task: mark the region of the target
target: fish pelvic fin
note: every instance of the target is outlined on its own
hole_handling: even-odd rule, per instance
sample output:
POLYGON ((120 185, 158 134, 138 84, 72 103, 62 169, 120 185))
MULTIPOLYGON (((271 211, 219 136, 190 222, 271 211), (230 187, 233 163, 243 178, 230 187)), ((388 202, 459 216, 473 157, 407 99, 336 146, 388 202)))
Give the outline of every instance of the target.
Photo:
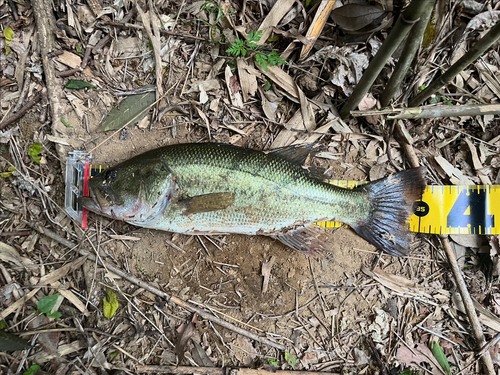
POLYGON ((324 251, 328 250, 330 248, 329 243, 330 240, 327 232, 324 228, 315 225, 311 225, 306 227, 302 227, 272 236, 271 237, 296 250, 303 254, 317 257, 322 256, 324 251))
POLYGON ((425 167, 415 168, 392 175, 386 178, 380 179, 358 187, 354 189, 367 195, 367 199, 371 202, 372 209, 368 219, 361 223, 354 224, 350 223, 351 227, 363 238, 378 248, 393 256, 406 256, 409 252, 410 233, 407 221, 412 214, 414 202, 420 199, 426 184, 424 176, 426 170, 425 167))

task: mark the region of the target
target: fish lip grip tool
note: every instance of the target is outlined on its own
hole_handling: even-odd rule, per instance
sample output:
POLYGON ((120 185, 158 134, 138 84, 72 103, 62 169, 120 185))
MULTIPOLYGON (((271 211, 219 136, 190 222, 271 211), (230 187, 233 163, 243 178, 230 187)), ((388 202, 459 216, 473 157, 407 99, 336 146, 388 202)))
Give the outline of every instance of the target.
POLYGON ((87 210, 78 203, 78 198, 89 195, 87 182, 90 176, 92 155, 84 151, 71 151, 66 161, 65 196, 65 209, 69 216, 79 223, 83 229, 87 229, 87 210))

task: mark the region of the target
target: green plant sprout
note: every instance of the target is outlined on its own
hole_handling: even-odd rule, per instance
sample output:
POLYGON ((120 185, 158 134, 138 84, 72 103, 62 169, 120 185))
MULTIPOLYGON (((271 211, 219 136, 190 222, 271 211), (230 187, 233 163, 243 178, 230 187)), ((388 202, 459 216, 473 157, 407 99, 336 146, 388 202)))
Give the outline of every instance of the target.
POLYGON ((269 53, 265 53, 261 48, 256 42, 260 41, 262 34, 262 30, 258 31, 252 31, 248 35, 246 41, 239 39, 237 39, 232 43, 230 48, 226 50, 226 52, 236 57, 246 57, 248 50, 256 52, 254 56, 256 62, 267 72, 267 66, 274 66, 279 63, 286 64, 286 61, 282 58, 281 58, 277 52, 273 51, 269 53))
POLYGON ((215 43, 221 40, 215 40, 216 37, 221 35, 220 29, 217 24, 223 17, 231 15, 236 13, 231 7, 225 15, 223 9, 218 4, 211 0, 205 0, 204 4, 199 8, 206 13, 207 18, 212 14, 216 14, 215 21, 212 23, 208 22, 202 19, 198 18, 195 20, 205 23, 209 27, 210 31, 210 35, 211 41, 215 43))

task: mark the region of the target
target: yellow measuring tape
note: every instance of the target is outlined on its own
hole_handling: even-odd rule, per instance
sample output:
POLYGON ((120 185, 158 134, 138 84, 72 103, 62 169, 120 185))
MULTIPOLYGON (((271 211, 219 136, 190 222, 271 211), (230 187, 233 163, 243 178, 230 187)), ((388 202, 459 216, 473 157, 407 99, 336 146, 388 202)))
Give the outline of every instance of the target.
MULTIPOLYGON (((444 234, 465 234, 496 235, 500 234, 500 225, 498 221, 500 217, 500 185, 452 186, 426 186, 421 200, 415 203, 413 215, 408 219, 410 231, 421 233, 444 234)), ((329 182, 335 185, 346 188, 353 188, 363 183, 355 181, 334 180, 329 182)), ((341 227, 342 223, 330 221, 316 224, 329 228, 341 227)))

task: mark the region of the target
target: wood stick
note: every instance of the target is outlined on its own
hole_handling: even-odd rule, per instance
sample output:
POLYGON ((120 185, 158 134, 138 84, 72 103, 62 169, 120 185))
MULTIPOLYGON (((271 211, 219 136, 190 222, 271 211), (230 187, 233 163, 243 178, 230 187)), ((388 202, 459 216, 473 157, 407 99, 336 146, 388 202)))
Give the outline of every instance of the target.
MULTIPOLYGON (((197 307, 190 303, 175 296, 170 296, 166 293, 158 289, 113 265, 99 259, 99 261, 105 268, 130 282, 152 293, 190 311, 198 313, 203 318, 230 330, 256 341, 282 351, 286 351, 286 346, 272 341, 236 326, 224 320, 219 318, 207 311, 197 307)), ((78 245, 66 239, 61 237, 52 231, 39 225, 34 225, 28 224, 34 229, 71 249, 75 249, 78 245)), ((87 256, 91 261, 96 261, 96 257, 94 254, 82 249, 76 250, 83 256, 87 256)))
MULTIPOLYGON (((476 343, 476 347, 480 351, 487 343, 471 297, 469 293, 464 279, 459 267, 454 253, 451 247, 447 236, 440 236, 443 247, 447 256, 464 306, 476 343)), ((489 351, 485 351, 480 358, 482 361, 483 369, 487 375, 495 375, 495 371, 489 351)))
MULTIPOLYGON (((166 366, 144 365, 137 365, 135 370, 139 373, 159 373, 182 374, 205 375, 261 375, 272 374, 272 372, 261 369, 237 368, 233 368, 225 367, 221 368, 215 367, 201 367, 179 366, 166 366)), ((274 374, 285 375, 340 375, 337 373, 322 372, 310 371, 299 371, 277 370, 274 374)))
POLYGON ((2 130, 19 119, 29 110, 36 104, 40 101, 42 97, 42 93, 38 92, 35 96, 33 96, 27 104, 16 113, 11 116, 5 120, 1 123, 0 124, 0 130, 2 130))
POLYGON ((355 111, 351 111, 351 115, 355 117, 381 115, 387 115, 387 120, 398 119, 411 119, 432 118, 436 118, 458 116, 470 116, 483 115, 498 114, 500 111, 500 104, 467 104, 452 106, 448 105, 426 106, 406 108, 397 108, 378 110, 355 111))

